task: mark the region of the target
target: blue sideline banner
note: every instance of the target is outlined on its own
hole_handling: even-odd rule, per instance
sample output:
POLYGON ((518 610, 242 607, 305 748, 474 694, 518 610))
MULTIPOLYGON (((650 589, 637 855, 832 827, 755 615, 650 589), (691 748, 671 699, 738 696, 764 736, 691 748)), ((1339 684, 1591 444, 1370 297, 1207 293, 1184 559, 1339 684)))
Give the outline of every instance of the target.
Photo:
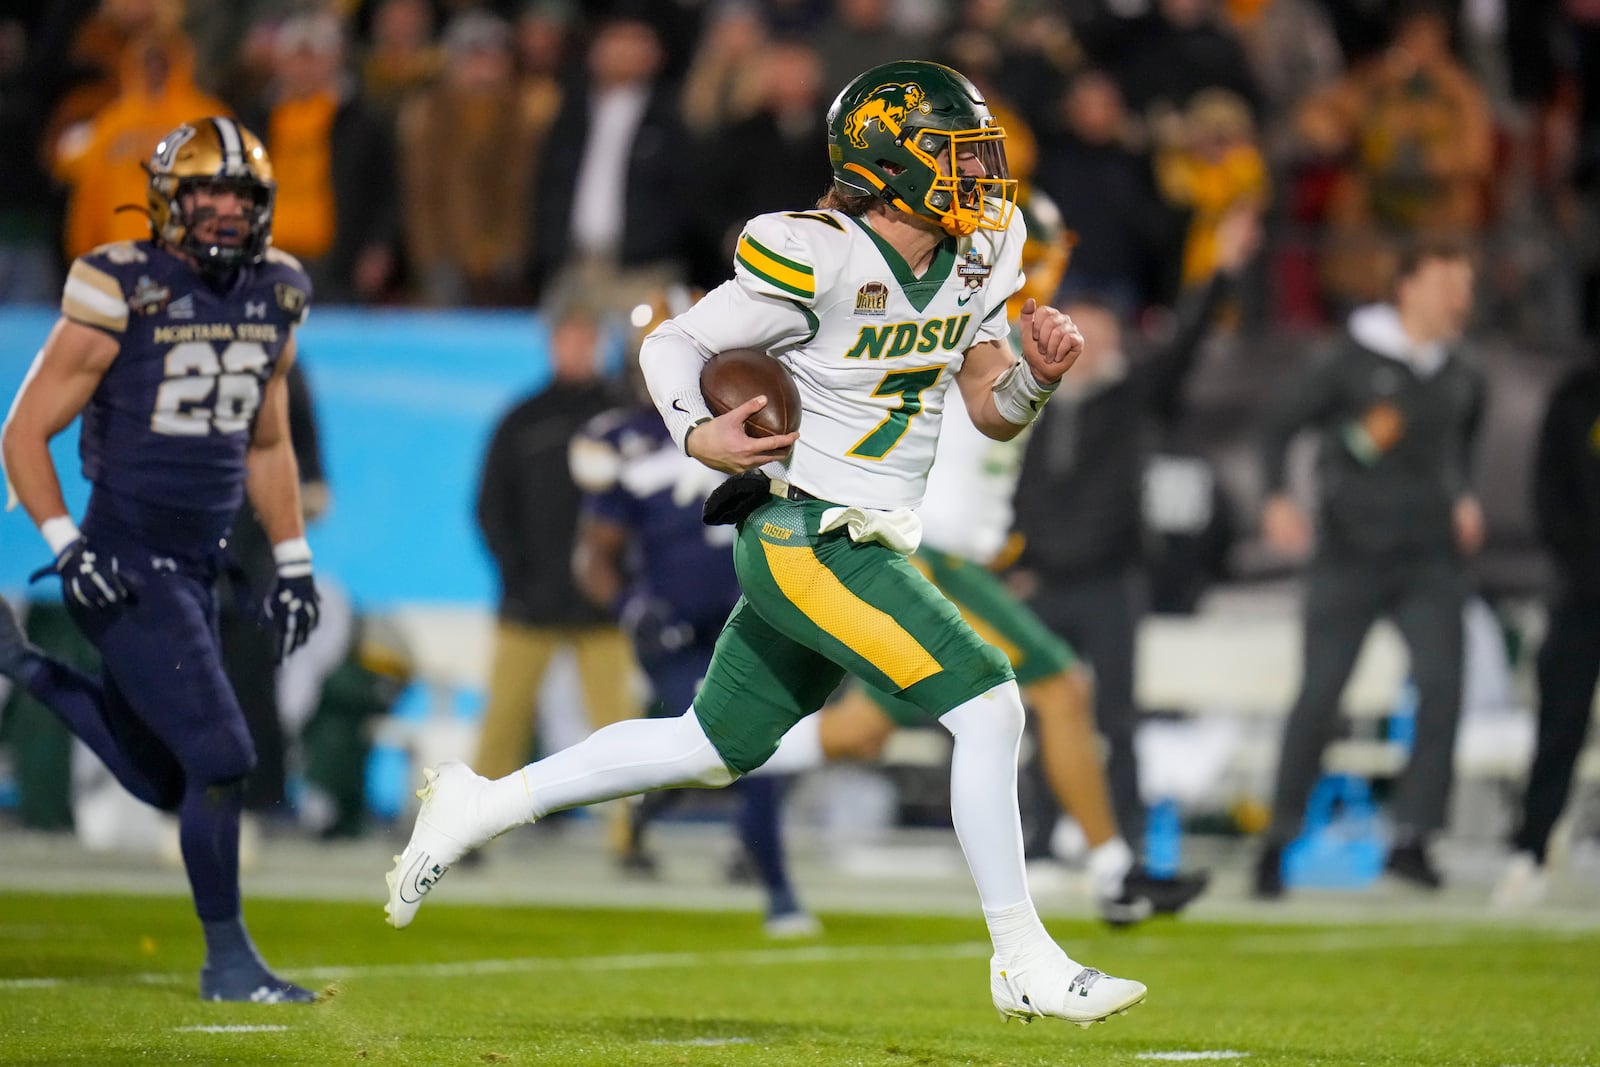
MULTIPOLYGON (((516 400, 546 383, 550 373, 545 329, 533 311, 453 311, 314 309, 299 335, 300 357, 314 393, 333 508, 309 533, 319 569, 339 578, 364 610, 381 610, 405 601, 492 605, 494 577, 473 517, 480 464, 496 419, 516 400)), ((0 395, 8 407, 54 320, 54 310, 0 306, 0 395)), ((0 515, 0 590, 20 591, 30 571, 48 561, 47 549, 21 508, 0 515)), ((80 516, 88 493, 79 473, 75 424, 55 442, 54 453, 70 509, 80 516)))

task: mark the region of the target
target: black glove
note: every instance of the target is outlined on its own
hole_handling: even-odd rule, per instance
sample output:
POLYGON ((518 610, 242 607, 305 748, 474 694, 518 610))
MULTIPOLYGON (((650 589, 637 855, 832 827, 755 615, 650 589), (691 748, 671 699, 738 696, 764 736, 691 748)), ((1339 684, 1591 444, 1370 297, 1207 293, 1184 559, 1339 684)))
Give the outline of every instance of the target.
POLYGON ((36 570, 29 579, 36 580, 53 571, 60 576, 64 596, 86 608, 102 610, 130 601, 133 595, 120 576, 117 560, 114 556, 96 551, 84 537, 80 536, 63 548, 52 565, 36 570))
POLYGON ((671 608, 662 600, 645 596, 636 596, 625 603, 619 616, 619 624, 634 646, 636 655, 641 661, 650 662, 681 650, 693 642, 695 635, 693 626, 674 617, 671 608))
POLYGON ((770 498, 770 478, 758 468, 729 477, 710 494, 703 507, 702 521, 707 526, 736 525, 741 522, 770 498))
POLYGON ((318 594, 307 563, 295 568, 305 572, 287 576, 280 572, 262 608, 263 623, 274 628, 276 636, 275 662, 280 663, 305 642, 318 623, 320 615, 318 594))

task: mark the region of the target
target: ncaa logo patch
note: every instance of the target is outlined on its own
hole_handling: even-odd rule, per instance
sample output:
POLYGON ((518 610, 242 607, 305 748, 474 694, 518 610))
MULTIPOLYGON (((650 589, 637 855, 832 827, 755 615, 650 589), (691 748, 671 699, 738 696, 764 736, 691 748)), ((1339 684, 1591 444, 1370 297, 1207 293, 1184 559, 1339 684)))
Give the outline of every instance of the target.
POLYGON ((991 272, 991 267, 985 263, 982 254, 972 248, 965 253, 965 259, 957 268, 957 275, 963 279, 964 288, 975 289, 982 287, 991 272))
POLYGON ((147 275, 140 275, 133 293, 128 299, 128 304, 136 312, 142 315, 152 315, 166 307, 171 298, 170 289, 157 283, 147 275))

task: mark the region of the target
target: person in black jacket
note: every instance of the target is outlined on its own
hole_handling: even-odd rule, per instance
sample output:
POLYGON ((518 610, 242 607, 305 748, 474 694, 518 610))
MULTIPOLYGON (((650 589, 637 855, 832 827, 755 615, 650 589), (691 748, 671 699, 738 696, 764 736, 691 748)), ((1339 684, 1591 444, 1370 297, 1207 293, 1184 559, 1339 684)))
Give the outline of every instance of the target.
POLYGON ((1570 796, 1576 762, 1586 743, 1600 667, 1600 363, 1599 359, 1565 378, 1552 393, 1540 430, 1534 476, 1534 509, 1539 532, 1555 563, 1555 580, 1548 603, 1548 629, 1537 659, 1539 701, 1537 746, 1527 782, 1520 823, 1511 841, 1515 853, 1494 894, 1495 902, 1505 907, 1536 903, 1546 894, 1544 867, 1550 834, 1570 796))
POLYGON ((698 208, 689 135, 679 116, 676 92, 659 76, 664 56, 655 24, 626 5, 602 20, 587 51, 587 77, 567 91, 541 151, 535 201, 530 217, 531 277, 540 298, 560 304, 578 293, 608 302, 608 310, 627 312, 670 283, 681 281, 690 261, 698 208))
POLYGON ((1123 352, 1119 317, 1108 307, 1080 297, 1064 307, 1085 335, 1085 352, 1033 429, 1026 451, 1016 499, 1016 526, 1024 546, 1009 580, 1038 616, 1087 660, 1094 670, 1096 723, 1108 746, 1107 772, 1118 825, 1136 851, 1142 847, 1146 822, 1134 745, 1136 718, 1134 674, 1137 629, 1147 601, 1141 492, 1149 453, 1149 424, 1174 419, 1184 383, 1233 278, 1249 260, 1259 239, 1259 220, 1252 210, 1232 213, 1218 232, 1220 272, 1181 303, 1175 336, 1158 350, 1134 357, 1123 352))
POLYGON ((710 189, 701 208, 708 249, 715 254, 718 281, 731 258, 745 222, 756 215, 812 203, 832 180, 827 158, 827 129, 822 116, 826 109, 819 57, 810 44, 797 39, 772 41, 763 56, 763 93, 760 107, 750 115, 716 132, 708 141, 703 158, 741 160, 739 167, 713 168, 706 178, 710 189), (750 174, 762 174, 762 181, 750 181, 750 174))
MULTIPOLYGON (((596 728, 640 713, 629 691, 631 654, 627 640, 605 611, 591 603, 576 586, 571 565, 583 495, 569 471, 569 441, 589 419, 616 406, 624 396, 599 367, 600 327, 592 309, 574 305, 552 315, 551 350, 553 381, 512 408, 496 426, 483 466, 477 502, 477 521, 499 574, 501 591, 487 702, 474 769, 490 778, 502 777, 529 762, 538 694, 555 653, 569 647, 576 658, 586 712, 596 728)), ((614 829, 620 844, 626 837, 626 813, 619 808, 614 829)))
POLYGON ((1255 874, 1255 893, 1265 899, 1283 895, 1282 850, 1298 835, 1309 796, 1320 773, 1322 753, 1335 732, 1340 697, 1371 625, 1382 615, 1392 619, 1406 641, 1418 698, 1413 749, 1392 797, 1393 836, 1386 870, 1423 888, 1437 889, 1443 882, 1427 851, 1428 837, 1443 827, 1453 772, 1453 751, 1461 704, 1464 640, 1462 615, 1470 584, 1465 558, 1478 550, 1484 538, 1483 511, 1471 488, 1469 455, 1486 399, 1483 373, 1453 350, 1471 311, 1475 268, 1465 248, 1443 243, 1417 243, 1399 256, 1391 303, 1358 308, 1333 356, 1305 374, 1268 418, 1261 446, 1267 492, 1262 531, 1273 549, 1295 558, 1316 547, 1306 575, 1302 686, 1284 730, 1271 819, 1255 874), (1285 487, 1288 445, 1302 428, 1315 428, 1319 436, 1317 528, 1285 487))
MULTIPOLYGON (((236 565, 219 583, 219 631, 223 668, 234 688, 256 751, 256 765, 244 784, 244 810, 254 815, 283 814, 278 811, 287 801, 286 739, 277 692, 277 648, 273 633, 259 624, 256 600, 270 589, 276 572, 272 544, 253 505, 243 505, 228 538, 228 549, 236 565)), ((299 473, 302 512, 308 525, 324 514, 331 500, 322 459, 318 426, 301 354, 286 374, 290 435, 299 473)))
POLYGON ((1162 252, 1180 248, 1182 225, 1157 191, 1149 153, 1127 146, 1124 133, 1128 120, 1119 86, 1106 72, 1088 68, 1076 74, 1061 103, 1062 127, 1041 129, 1036 185, 1058 205, 1066 225, 1076 234, 1071 270, 1063 277, 1055 302, 1064 307, 1078 296, 1090 296, 1113 309, 1122 320, 1130 319, 1146 307, 1160 288, 1162 252))

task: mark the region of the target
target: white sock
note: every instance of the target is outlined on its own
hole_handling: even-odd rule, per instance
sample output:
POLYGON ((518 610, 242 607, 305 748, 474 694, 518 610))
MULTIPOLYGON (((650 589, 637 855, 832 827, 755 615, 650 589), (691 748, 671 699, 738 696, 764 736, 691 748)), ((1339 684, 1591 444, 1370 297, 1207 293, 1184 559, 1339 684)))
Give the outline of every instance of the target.
POLYGON ((772 756, 761 766, 750 772, 750 776, 767 776, 797 773, 817 768, 825 762, 820 733, 820 713, 812 713, 799 721, 784 735, 772 756))
POLYGON ((942 715, 939 720, 954 736, 951 773, 951 806, 952 822, 986 914, 995 913, 1024 903, 1033 908, 1027 888, 1017 789, 1018 752, 1025 714, 1016 683, 1006 682, 942 715))
POLYGON ((1043 946, 1056 948, 1030 900, 1003 909, 983 911, 990 933, 995 955, 1000 961, 1009 963, 1043 946))
POLYGON ((1089 850, 1087 858, 1087 867, 1094 893, 1101 898, 1115 898, 1121 895, 1124 881, 1134 864, 1134 858, 1130 848, 1122 837, 1117 836, 1089 850))
POLYGON ((490 829, 492 836, 496 836, 514 827, 532 821, 531 800, 527 783, 526 768, 522 768, 500 779, 490 781, 479 797, 480 812, 485 826, 490 829))
POLYGON ((720 788, 731 783, 738 776, 727 767, 703 731, 692 709, 679 717, 624 720, 599 729, 582 741, 492 783, 482 803, 498 817, 514 817, 508 826, 537 819, 554 811, 623 797, 655 789, 690 786, 720 788))

